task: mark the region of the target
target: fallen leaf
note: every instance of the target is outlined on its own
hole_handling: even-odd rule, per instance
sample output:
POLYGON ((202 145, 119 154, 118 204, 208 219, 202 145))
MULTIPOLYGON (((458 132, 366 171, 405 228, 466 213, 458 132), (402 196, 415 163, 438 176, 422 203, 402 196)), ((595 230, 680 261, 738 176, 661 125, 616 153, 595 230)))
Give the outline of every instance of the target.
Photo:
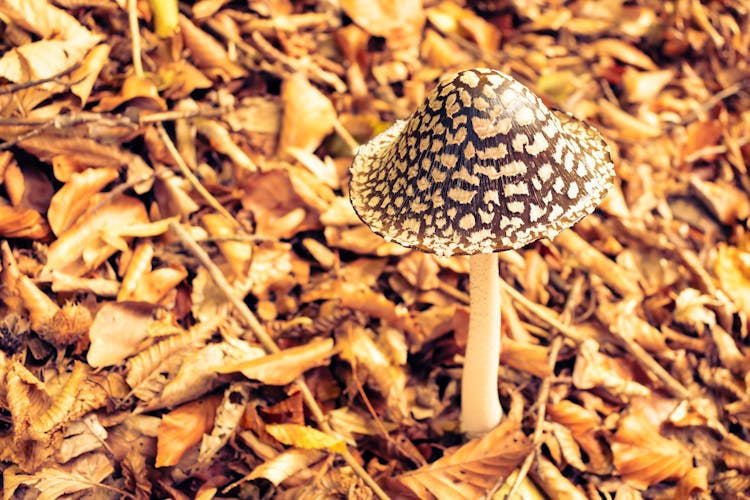
POLYGON ((443 458, 413 471, 398 476, 397 480, 406 486, 420 498, 433 498, 473 499, 483 495, 499 481, 508 476, 531 451, 532 446, 529 440, 520 430, 520 422, 507 418, 483 437, 473 439, 457 449, 447 452, 443 458))
POLYGON ((638 489, 643 489, 668 479, 682 479, 692 468, 693 457, 687 448, 677 440, 663 437, 652 423, 641 415, 637 414, 628 414, 621 418, 617 430, 612 439, 611 445, 614 465, 625 481, 632 486, 638 489))
POLYGON ((204 434, 210 431, 213 426, 217 408, 221 402, 221 395, 216 395, 187 403, 162 416, 157 438, 158 446, 155 467, 166 467, 176 465, 188 449, 198 444, 204 434))
POLYGON ((230 373, 240 371, 247 379, 257 380, 269 385, 285 385, 290 383, 309 369, 327 364, 329 359, 333 354, 333 339, 316 339, 307 344, 286 349, 276 353, 222 367, 217 372, 222 373, 230 373))
POLYGON ((323 450, 327 450, 336 453, 344 453, 346 449, 346 445, 343 440, 322 432, 311 427, 294 424, 268 424, 265 428, 267 432, 280 442, 286 445, 304 449, 323 450))

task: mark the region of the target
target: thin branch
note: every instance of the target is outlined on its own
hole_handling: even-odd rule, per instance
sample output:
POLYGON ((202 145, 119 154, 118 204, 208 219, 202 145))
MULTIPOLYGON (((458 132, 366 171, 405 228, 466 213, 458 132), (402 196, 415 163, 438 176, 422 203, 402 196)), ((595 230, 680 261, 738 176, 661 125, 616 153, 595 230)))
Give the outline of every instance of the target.
POLYGON ((161 123, 157 123, 156 127, 158 132, 168 151, 174 160, 181 173, 189 182, 192 186, 206 201, 215 210, 227 219, 236 228, 241 228, 239 223, 203 185, 197 177, 192 172, 182 157, 161 123))
POLYGON ((7 86, 0 87, 0 95, 4 95, 9 94, 36 86, 51 82, 58 83, 65 85, 70 85, 78 82, 64 82, 60 81, 60 78, 74 71, 80 67, 80 63, 76 63, 62 70, 54 75, 48 77, 30 81, 6 85, 7 86))
POLYGON ((141 44, 139 22, 137 12, 137 0, 129 0, 128 5, 128 15, 129 25, 132 43, 132 61, 135 75, 140 77, 144 74, 141 55, 141 44))

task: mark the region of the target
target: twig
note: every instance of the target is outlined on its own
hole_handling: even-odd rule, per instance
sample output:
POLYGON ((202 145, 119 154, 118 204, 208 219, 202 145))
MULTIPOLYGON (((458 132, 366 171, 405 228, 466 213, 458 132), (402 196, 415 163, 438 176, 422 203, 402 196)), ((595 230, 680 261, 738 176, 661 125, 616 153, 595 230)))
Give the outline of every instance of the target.
POLYGON ((140 77, 143 76, 143 68, 141 56, 141 45, 139 25, 137 10, 137 0, 129 0, 128 5, 128 15, 129 25, 132 43, 131 47, 132 51, 132 61, 135 75, 140 77))
POLYGON ((535 303, 531 301, 501 279, 500 283, 502 289, 506 292, 529 313, 541 320, 548 325, 556 329, 566 337, 578 343, 582 342, 585 338, 574 327, 566 325, 557 318, 554 312, 543 306, 535 303))
POLYGON ((216 199, 202 184, 198 178, 194 175, 182 157, 161 123, 157 123, 156 128, 169 153, 175 161, 181 173, 198 193, 206 200, 208 204, 227 219, 236 229, 241 227, 239 223, 216 199))
MULTIPOLYGON (((51 76, 35 80, 24 82, 11 84, 1 87, 0 88, 0 95, 4 95, 47 83, 52 82, 64 84, 58 80, 63 76, 64 76, 74 71, 80 67, 80 63, 76 63, 51 76)), ((70 85, 70 82, 65 82, 65 85, 70 85)), ((76 81, 71 83, 77 83, 76 81)))
POLYGON ((256 31, 252 33, 251 38, 256 48, 267 57, 273 60, 280 62, 290 70, 295 71, 306 71, 313 80, 332 86, 336 92, 342 93, 346 92, 347 88, 346 84, 335 74, 325 71, 316 64, 311 62, 305 62, 291 57, 276 48, 259 32, 256 31))
MULTIPOLYGON (((219 289, 229 301, 251 331, 268 353, 277 353, 281 351, 251 310, 236 293, 220 269, 213 262, 209 256, 181 225, 175 222, 170 222, 169 227, 180 240, 184 247, 200 261, 207 271, 209 275, 219 289)), ((305 381, 303 376, 299 376, 294 383, 301 393, 306 405, 322 431, 330 435, 334 432, 327 422, 323 412, 305 381)), ((347 448, 341 455, 356 474, 360 476, 380 499, 385 500, 390 498, 360 464, 356 460, 347 448)))
MULTIPOLYGON (((531 468, 533 462, 539 452, 544 423, 546 419, 546 408, 552 381, 555 377, 554 370, 559 352, 562 346, 562 337, 556 335, 551 343, 548 363, 552 373, 543 379, 536 402, 537 408, 537 418, 533 435, 534 453, 529 454, 524 461, 506 498, 512 499, 531 468)), ((580 274, 573 284, 564 309, 561 315, 561 321, 567 325, 571 323, 575 307, 580 303, 584 281, 580 274)), ((492 499, 495 491, 503 484, 499 482, 488 497, 492 499)))

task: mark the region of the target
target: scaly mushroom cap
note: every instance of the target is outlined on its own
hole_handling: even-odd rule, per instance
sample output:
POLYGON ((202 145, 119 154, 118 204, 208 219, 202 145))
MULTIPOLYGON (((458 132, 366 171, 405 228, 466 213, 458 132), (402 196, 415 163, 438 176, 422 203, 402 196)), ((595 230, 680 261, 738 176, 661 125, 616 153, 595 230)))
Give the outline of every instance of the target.
POLYGON ((451 79, 440 83, 417 110, 407 119, 400 121, 359 148, 351 166, 350 199, 357 214, 373 231, 389 241, 441 255, 489 253, 523 246, 542 237, 552 238, 594 210, 612 186, 614 170, 607 146, 594 128, 568 114, 549 109, 530 90, 508 75, 490 69, 470 69, 458 73, 451 79))

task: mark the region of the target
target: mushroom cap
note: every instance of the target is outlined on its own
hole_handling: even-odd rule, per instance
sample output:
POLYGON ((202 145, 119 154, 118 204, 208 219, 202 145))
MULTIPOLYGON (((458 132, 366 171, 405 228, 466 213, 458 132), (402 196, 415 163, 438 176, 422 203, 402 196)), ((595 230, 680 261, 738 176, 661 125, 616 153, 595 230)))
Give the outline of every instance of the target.
POLYGON ((349 196, 356 213, 373 231, 389 241, 440 255, 453 255, 487 253, 521 247, 539 238, 552 238, 594 210, 613 184, 614 169, 607 145, 596 129, 568 114, 547 108, 528 88, 506 74, 491 69, 470 69, 458 73, 438 85, 411 116, 398 122, 359 148, 350 168, 349 196))

